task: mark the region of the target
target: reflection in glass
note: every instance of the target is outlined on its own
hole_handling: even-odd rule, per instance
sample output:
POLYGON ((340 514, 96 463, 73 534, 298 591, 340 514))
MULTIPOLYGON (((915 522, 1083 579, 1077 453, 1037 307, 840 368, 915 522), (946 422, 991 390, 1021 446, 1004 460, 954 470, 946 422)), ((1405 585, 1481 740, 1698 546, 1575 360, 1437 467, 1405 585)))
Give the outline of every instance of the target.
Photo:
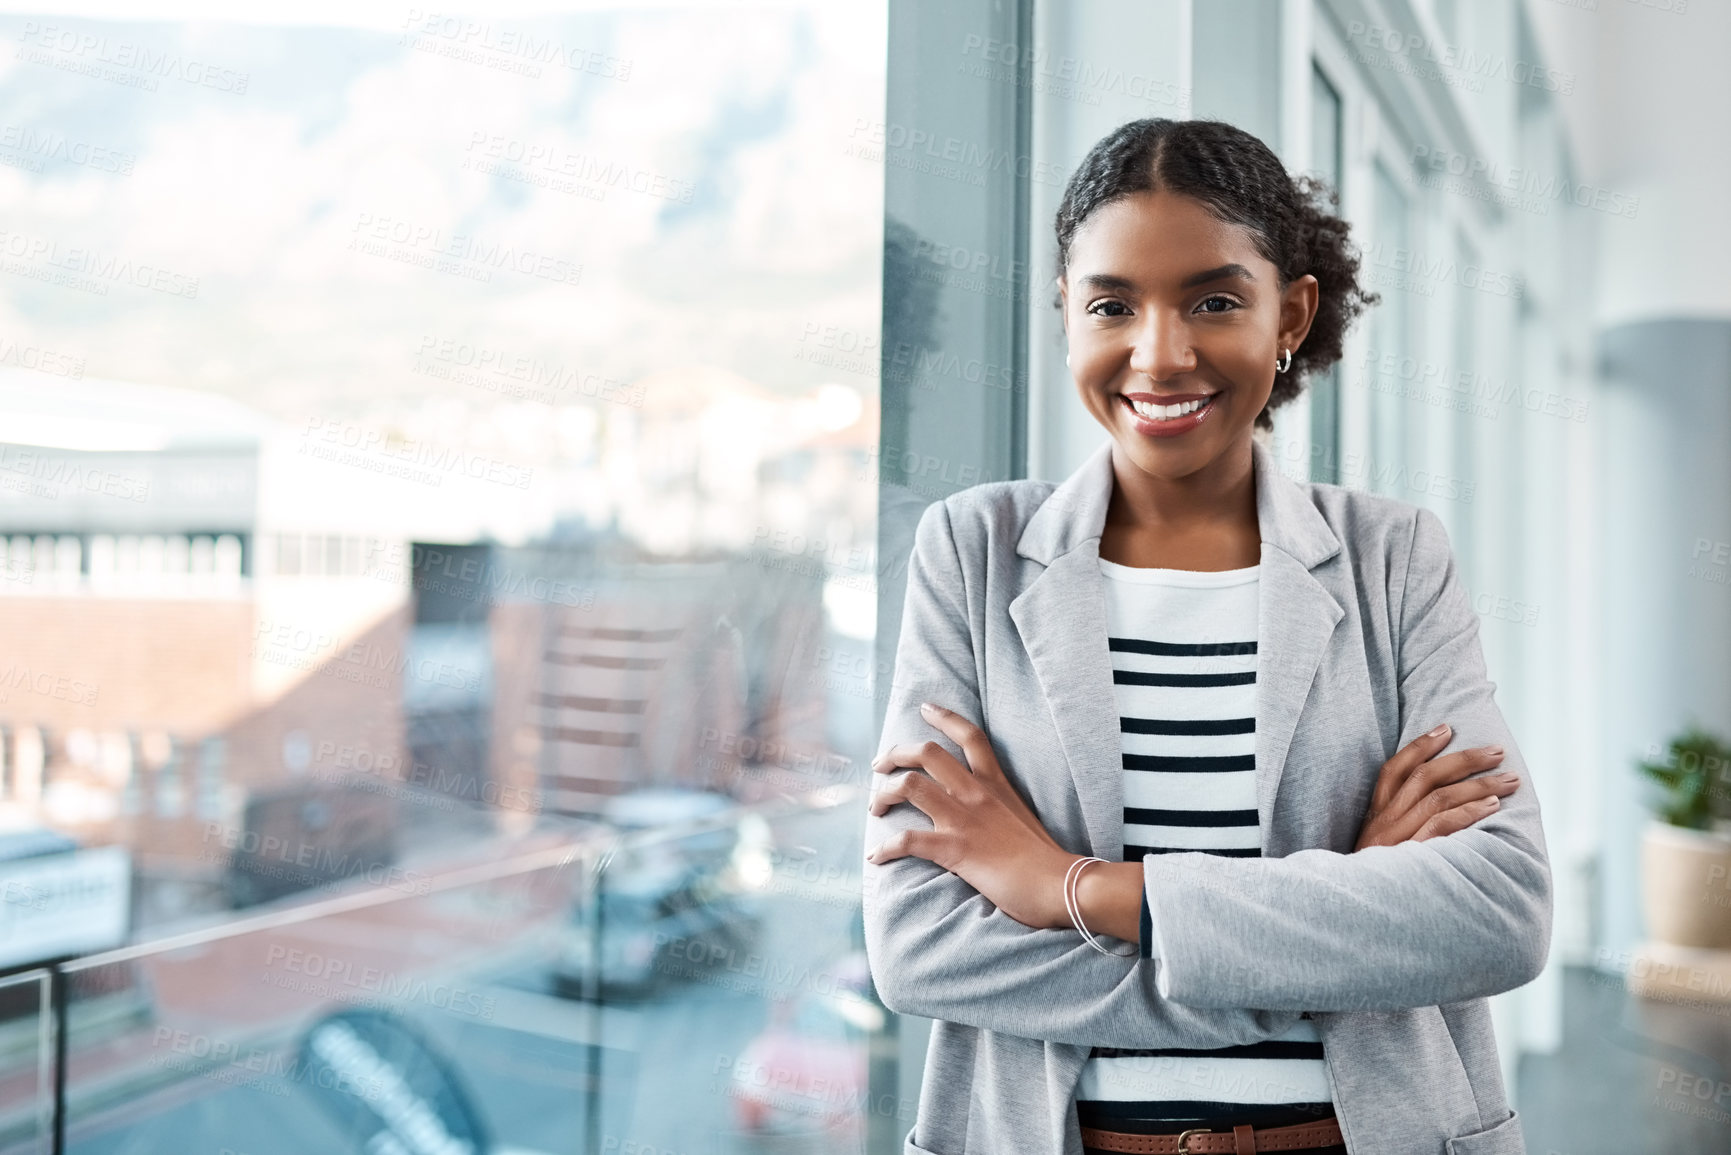
MULTIPOLYGON (((802 995, 874 1006, 837 962, 856 952, 858 794, 872 736, 883 157, 865 146, 884 110, 884 7, 797 3, 739 10, 603 8, 481 20, 357 12, 335 26, 261 12, 248 22, 58 18, 0 81, 5 122, 46 151, 7 167, 7 236, 32 238, 0 287, 9 321, 0 372, 0 663, 0 821, 69 855, 108 851, 129 880, 130 948, 69 962, 67 1149, 82 1152, 484 1150, 489 1155, 615 1150, 708 1151, 781 1133, 823 1138, 860 1131, 862 1073, 815 1103, 761 1099, 755 1070, 863 1071, 865 1039, 790 1017, 791 1043, 771 1032, 772 1008, 802 995), (101 76, 64 45, 105 44, 101 76)), ((0 1111, 0 1151, 15 1137, 11 1090, 0 1111)))

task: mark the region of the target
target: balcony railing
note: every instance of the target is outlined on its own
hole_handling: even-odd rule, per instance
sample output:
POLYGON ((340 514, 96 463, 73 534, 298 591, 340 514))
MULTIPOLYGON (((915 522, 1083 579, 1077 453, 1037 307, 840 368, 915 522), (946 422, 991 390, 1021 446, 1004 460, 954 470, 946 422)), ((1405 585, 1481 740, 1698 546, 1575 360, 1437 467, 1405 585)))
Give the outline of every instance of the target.
POLYGON ((886 1019, 869 986, 858 930, 861 786, 844 784, 723 811, 711 818, 640 830, 546 824, 504 848, 480 848, 440 869, 371 871, 339 888, 88 957, 64 960, 0 980, 0 1154, 109 1150, 117 1139, 212 1151, 390 1150, 512 1155, 559 1151, 859 1150, 873 1110, 912 1111, 873 1102, 866 1089, 867 1046, 886 1019))

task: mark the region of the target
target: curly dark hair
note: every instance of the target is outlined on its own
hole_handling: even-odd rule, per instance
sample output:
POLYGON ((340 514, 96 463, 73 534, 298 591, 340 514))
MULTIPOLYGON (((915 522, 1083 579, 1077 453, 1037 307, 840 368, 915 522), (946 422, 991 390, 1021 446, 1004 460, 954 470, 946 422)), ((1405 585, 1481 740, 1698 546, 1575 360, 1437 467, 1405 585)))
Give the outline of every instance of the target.
POLYGON ((1253 233, 1258 251, 1277 268, 1282 289, 1296 278, 1310 273, 1319 281, 1319 305, 1310 330, 1286 372, 1278 374, 1269 401, 1255 421, 1260 428, 1272 429, 1271 410, 1298 396, 1309 374, 1323 371, 1342 358, 1344 333, 1365 308, 1381 300, 1358 285, 1359 256, 1350 239, 1350 225, 1333 212, 1339 198, 1327 182, 1308 176, 1293 178, 1273 151, 1254 135, 1223 121, 1149 118, 1126 123, 1096 143, 1069 180, 1055 220, 1060 276, 1066 271, 1070 247, 1078 229, 1096 209, 1132 194, 1164 190, 1196 198, 1221 220, 1244 226, 1253 233))

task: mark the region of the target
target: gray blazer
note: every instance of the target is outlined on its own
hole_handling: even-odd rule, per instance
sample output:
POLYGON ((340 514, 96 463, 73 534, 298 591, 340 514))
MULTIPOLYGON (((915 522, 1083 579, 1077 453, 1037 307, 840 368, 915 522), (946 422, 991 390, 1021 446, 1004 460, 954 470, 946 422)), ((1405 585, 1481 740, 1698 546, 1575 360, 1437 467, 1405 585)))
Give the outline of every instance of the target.
MULTIPOLYGON (((1551 878, 1536 795, 1486 675, 1476 620, 1437 516, 1393 499, 1285 478, 1260 442, 1252 450, 1261 539, 1255 768, 1264 857, 1245 859, 1195 852, 1148 856, 1144 865, 1158 958, 1098 954, 1072 930, 1030 929, 1004 915, 959 878, 918 857, 865 865, 864 920, 871 971, 885 1005, 935 1022, 916 1122, 904 1149, 941 1155, 1081 1155, 1072 1097, 1090 1046, 1207 1048, 1255 1042, 1283 1032, 1303 1013, 1318 1022, 1346 1144, 1353 1155, 1519 1155, 1525 1150, 1517 1114, 1508 1106, 1486 996, 1527 984, 1545 965, 1552 923, 1551 878), (1522 783, 1497 812, 1453 836, 1352 852, 1382 762, 1420 733, 1445 720, 1455 728, 1449 750, 1500 742, 1522 783)), ((918 702, 931 699, 984 726, 1009 777, 1062 846, 1111 861, 1121 856, 1121 755, 1098 548, 1113 483, 1109 440, 1063 483, 1023 480, 975 485, 925 509, 917 527, 881 746, 932 739, 961 751, 920 718, 918 702)), ((904 804, 866 822, 865 847, 928 819, 904 804)))

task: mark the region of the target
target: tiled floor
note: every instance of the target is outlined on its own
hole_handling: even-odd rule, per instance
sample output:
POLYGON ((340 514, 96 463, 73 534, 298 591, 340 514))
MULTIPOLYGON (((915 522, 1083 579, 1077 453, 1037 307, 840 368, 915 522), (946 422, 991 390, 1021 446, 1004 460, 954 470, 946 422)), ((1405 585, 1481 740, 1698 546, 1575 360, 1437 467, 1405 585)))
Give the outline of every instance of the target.
POLYGON ((1659 1003, 1627 996, 1619 975, 1573 966, 1564 972, 1564 1046, 1554 1055, 1524 1057, 1519 1074, 1517 1107, 1523 1117, 1528 1155, 1731 1155, 1731 1005, 1704 1001, 1691 1005, 1659 1003))

